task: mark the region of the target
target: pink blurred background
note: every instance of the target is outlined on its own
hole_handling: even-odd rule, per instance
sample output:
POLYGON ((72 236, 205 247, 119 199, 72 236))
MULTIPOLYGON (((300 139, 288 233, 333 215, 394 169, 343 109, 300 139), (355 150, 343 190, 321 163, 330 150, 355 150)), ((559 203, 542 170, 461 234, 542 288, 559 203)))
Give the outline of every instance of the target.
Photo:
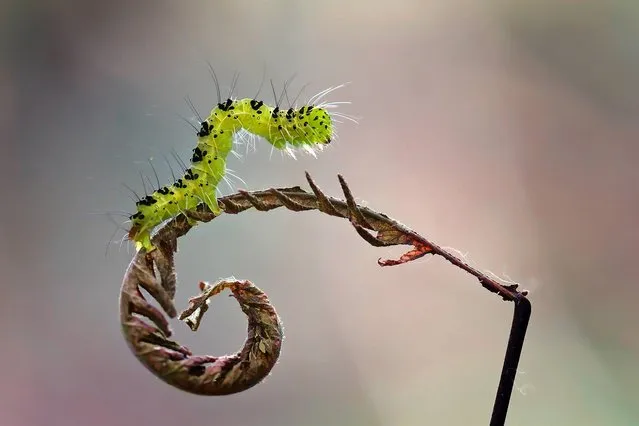
MULTIPOLYGON (((269 294, 285 323, 287 336, 281 361, 267 381, 244 393, 222 398, 195 397, 165 385, 141 367, 125 346, 117 319, 119 284, 132 252, 115 244, 104 250, 115 227, 101 212, 133 209, 122 182, 141 191, 140 172, 152 177, 149 157, 166 183, 171 175, 162 158, 173 150, 186 159, 195 143, 193 132, 177 115, 191 115, 182 98, 189 95, 202 114, 217 100, 205 61, 211 61, 226 90, 235 71, 242 73, 235 94, 253 97, 264 70, 278 88, 296 72, 291 93, 311 82, 302 99, 332 85, 351 82, 328 99, 353 102, 341 111, 360 117, 360 125, 340 124, 338 141, 317 160, 304 156, 297 161, 272 155, 266 143, 230 165, 251 189, 304 184, 304 169, 331 195, 340 196, 336 175, 342 173, 363 202, 394 217, 440 244, 458 249, 476 266, 516 281, 531 291, 533 315, 508 418, 508 425, 639 425, 639 309, 635 249, 639 241, 639 144, 639 46, 639 6, 627 1, 465 1, 181 2, 90 2, 59 0, 54 2, 6 1, 0 6, 3 30, 0 105, 3 132, 0 171, 3 182, 0 329, 2 364, 0 419, 1 426, 118 425, 474 425, 488 424, 511 320, 512 306, 484 290, 475 280, 441 260, 428 258, 397 268, 379 269, 375 259, 401 253, 367 246, 345 222, 315 213, 251 212, 205 224, 183 240, 178 258, 178 310, 196 292, 196 281, 233 275, 252 280, 269 294)), ((196 351, 220 354, 234 351, 244 340, 245 320, 233 300, 221 297, 196 336, 180 323, 172 324, 178 339, 196 351)), ((272 102, 268 84, 261 96, 272 102)))

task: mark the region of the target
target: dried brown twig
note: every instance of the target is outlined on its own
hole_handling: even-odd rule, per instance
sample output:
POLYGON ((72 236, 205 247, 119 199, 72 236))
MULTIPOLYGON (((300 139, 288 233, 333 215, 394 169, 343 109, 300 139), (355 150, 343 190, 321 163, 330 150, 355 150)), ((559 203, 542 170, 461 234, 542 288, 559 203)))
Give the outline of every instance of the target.
MULTIPOLYGON (((208 299, 226 288, 230 289, 248 318, 248 336, 243 348, 234 355, 218 357, 208 356, 193 356, 188 349, 169 339, 171 333, 167 320, 159 310, 147 302, 140 291, 141 286, 156 300, 169 317, 174 318, 177 314, 173 302, 176 285, 174 261, 178 238, 190 230, 194 221, 208 222, 216 217, 205 205, 201 205, 194 211, 188 212, 175 218, 157 232, 152 241, 158 249, 148 253, 139 251, 129 265, 123 281, 120 300, 121 322, 127 342, 140 361, 159 378, 176 387, 189 392, 206 395, 220 395, 240 392, 255 385, 268 375, 278 358, 282 341, 282 331, 278 316, 264 293, 248 281, 224 280, 212 285, 201 283, 202 295, 190 299, 190 307, 179 316, 195 331, 207 307, 208 299), (154 325, 147 324, 141 317, 147 317, 154 325)), ((503 285, 391 218, 368 208, 357 205, 344 179, 338 176, 346 201, 325 196, 307 173, 306 177, 313 193, 306 192, 299 187, 249 192, 244 191, 219 199, 220 205, 226 214, 237 214, 251 208, 266 211, 281 207, 294 211, 318 210, 329 215, 348 219, 361 237, 373 246, 409 245, 413 248, 396 260, 377 260, 381 266, 392 266, 412 261, 428 254, 438 255, 477 278, 483 287, 507 300, 519 301, 527 292, 517 292, 517 285, 503 285)))

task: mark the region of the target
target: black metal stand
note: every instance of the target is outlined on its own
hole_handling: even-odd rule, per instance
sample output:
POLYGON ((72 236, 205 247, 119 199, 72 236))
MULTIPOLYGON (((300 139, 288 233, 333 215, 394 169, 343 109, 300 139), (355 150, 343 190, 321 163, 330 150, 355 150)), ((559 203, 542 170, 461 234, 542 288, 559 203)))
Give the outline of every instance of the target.
POLYGON ((514 313, 512 325, 500 380, 498 387, 490 423, 490 426, 504 426, 520 358, 531 313, 531 303, 525 296, 519 295, 515 302, 514 313))

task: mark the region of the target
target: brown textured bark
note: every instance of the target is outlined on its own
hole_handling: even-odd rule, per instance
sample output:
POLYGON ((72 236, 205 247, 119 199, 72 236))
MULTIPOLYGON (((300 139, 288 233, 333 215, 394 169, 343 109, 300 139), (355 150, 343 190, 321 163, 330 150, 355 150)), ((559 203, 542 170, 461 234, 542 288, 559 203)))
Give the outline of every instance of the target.
MULTIPOLYGON (((206 311, 209 298, 229 288, 248 318, 248 336, 242 349, 233 355, 217 356, 194 356, 189 349, 169 339, 171 335, 167 320, 160 310, 152 306, 139 291, 142 287, 155 299, 170 318, 177 316, 173 302, 176 286, 174 254, 177 250, 177 239, 191 229, 193 220, 208 222, 217 217, 203 203, 195 210, 177 216, 158 231, 152 241, 157 249, 147 254, 144 250, 137 253, 129 265, 123 281, 120 298, 120 310, 123 333, 131 349, 147 369, 167 383, 188 392, 204 395, 223 395, 240 392, 254 386, 270 373, 279 356, 283 337, 281 324, 275 310, 264 293, 250 282, 233 280, 221 281, 213 285, 200 283, 202 294, 190 299, 190 307, 179 315, 195 331, 198 327, 202 316, 206 311), (152 324, 144 321, 143 317, 147 318, 152 324)), ((348 219, 361 237, 373 246, 412 245, 412 249, 396 260, 379 260, 380 267, 406 263, 429 254, 442 256, 451 263, 476 277, 484 287, 507 300, 515 301, 525 295, 526 291, 518 292, 516 285, 502 285, 388 216, 356 204, 351 192, 343 178, 338 176, 346 199, 340 200, 325 196, 307 173, 312 194, 297 187, 248 192, 244 191, 219 199, 219 203, 226 214, 237 214, 251 208, 261 211, 267 211, 281 207, 294 211, 316 210, 334 216, 348 219)))

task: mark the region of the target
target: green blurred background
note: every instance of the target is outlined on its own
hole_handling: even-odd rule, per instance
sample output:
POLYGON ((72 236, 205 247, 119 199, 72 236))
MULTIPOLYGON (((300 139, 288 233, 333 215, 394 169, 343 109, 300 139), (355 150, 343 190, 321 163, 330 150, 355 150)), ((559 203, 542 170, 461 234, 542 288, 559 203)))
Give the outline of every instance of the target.
MULTIPOLYGON (((262 142, 242 160, 231 159, 230 165, 251 189, 305 184, 303 171, 307 169, 330 195, 340 196, 336 173, 344 173, 356 196, 444 246, 458 248, 476 266, 519 282, 531 291, 533 314, 509 415, 509 425, 639 425, 639 323, 636 248, 639 243, 639 122, 639 5, 633 1, 541 0, 517 1, 246 1, 221 2, 129 1, 93 2, 62 0, 45 2, 4 0, 1 5, 0 114, 3 132, 0 171, 3 180, 0 321, 2 371, 0 425, 335 425, 488 425, 513 308, 443 260, 427 258, 398 268, 379 269, 375 259, 401 253, 365 245, 345 221, 314 213, 249 212, 202 226, 183 240, 178 258, 178 310, 196 290, 196 281, 233 275, 253 280, 270 295, 285 323, 287 337, 280 363, 265 382, 247 392, 223 398, 194 397, 165 385, 140 366, 121 338, 117 314, 119 285, 132 251, 112 243, 105 257, 105 247, 116 226, 99 212, 133 209, 122 182, 141 190, 140 172, 151 177, 150 157, 164 183, 171 177, 162 157, 174 150, 185 160, 196 142, 192 130, 177 115, 192 116, 182 99, 188 94, 203 114, 217 100, 205 61, 211 61, 226 89, 235 71, 242 73, 235 93, 242 98, 254 96, 264 69, 278 88, 295 73, 291 94, 310 82, 301 99, 332 85, 351 82, 328 99, 353 102, 340 111, 361 117, 360 124, 339 124, 339 139, 316 160, 304 155, 297 161, 281 157, 262 142)), ((229 353, 242 345, 246 321, 232 299, 220 297, 197 336, 175 322, 176 338, 198 352, 229 353)), ((268 84, 261 95, 272 102, 268 84)))

